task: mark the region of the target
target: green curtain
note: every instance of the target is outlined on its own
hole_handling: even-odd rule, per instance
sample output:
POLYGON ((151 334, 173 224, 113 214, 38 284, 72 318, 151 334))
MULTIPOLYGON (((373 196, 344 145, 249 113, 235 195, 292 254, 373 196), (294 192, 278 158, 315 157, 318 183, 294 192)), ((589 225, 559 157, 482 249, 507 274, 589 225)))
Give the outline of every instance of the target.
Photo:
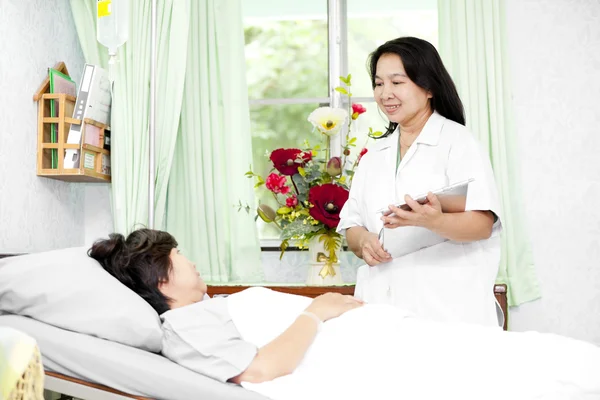
MULTIPOLYGON (((130 4, 129 39, 118 51, 118 59, 114 67, 114 79, 111 120, 112 135, 111 151, 113 219, 115 231, 125 234, 139 227, 148 225, 148 134, 151 39, 150 34, 151 0, 131 0, 130 4)), ((177 134, 182 102, 189 33, 189 14, 190 0, 166 0, 158 2, 157 14, 156 147, 156 167, 155 228, 164 228, 167 188, 177 134)), ((96 0, 71 0, 71 7, 82 49, 87 62, 109 68, 106 48, 96 41, 96 0)))
POLYGON ((512 108, 506 41, 505 2, 501 0, 438 0, 439 36, 439 50, 444 62, 455 82, 466 109, 467 126, 489 151, 497 182, 503 210, 502 259, 497 282, 508 284, 508 305, 513 306, 539 298, 541 294, 523 216, 518 168, 518 149, 512 108))
POLYGON ((194 23, 190 26, 186 78, 180 125, 168 190, 167 215, 167 229, 177 237, 185 254, 197 262, 197 267, 205 279, 212 282, 257 282, 263 280, 259 245, 254 220, 244 212, 238 212, 236 205, 240 202, 253 206, 254 194, 251 181, 244 176, 251 163, 251 140, 244 53, 244 40, 240 0, 198 0, 191 3, 191 18, 194 23))

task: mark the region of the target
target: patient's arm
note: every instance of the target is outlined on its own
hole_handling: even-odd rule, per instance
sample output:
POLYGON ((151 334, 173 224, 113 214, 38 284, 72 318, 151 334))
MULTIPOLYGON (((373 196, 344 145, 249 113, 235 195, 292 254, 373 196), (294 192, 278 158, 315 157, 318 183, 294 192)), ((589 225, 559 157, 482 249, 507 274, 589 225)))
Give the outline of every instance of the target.
POLYGON ((259 349, 258 353, 248 368, 241 374, 231 379, 231 381, 238 384, 243 381, 257 383, 271 380, 277 377, 291 373, 301 361, 305 353, 312 342, 317 331, 318 327, 317 323, 307 316, 301 314, 290 327, 279 336, 271 342, 259 349))
MULTIPOLYGON (((247 382, 258 383, 268 381, 292 373, 301 361, 312 342, 318 330, 319 324, 314 319, 307 315, 301 314, 289 328, 271 342, 259 349, 258 353, 250 365, 242 374, 230 379, 233 383, 247 382)), ((362 301, 350 296, 346 296, 335 293, 328 293, 316 298, 306 310, 312 313, 322 321, 337 317, 345 312, 363 305, 362 301)))

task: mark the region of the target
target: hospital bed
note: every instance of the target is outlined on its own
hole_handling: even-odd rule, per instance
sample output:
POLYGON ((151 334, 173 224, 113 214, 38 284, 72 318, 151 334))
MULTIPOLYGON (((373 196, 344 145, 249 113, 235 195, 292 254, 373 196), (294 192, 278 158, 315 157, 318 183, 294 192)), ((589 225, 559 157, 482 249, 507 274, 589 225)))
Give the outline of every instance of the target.
POLYGON ((9 326, 28 334, 36 339, 41 352, 46 373, 44 387, 49 390, 66 395, 87 400, 138 399, 163 399, 184 400, 203 399, 226 400, 266 400, 262 396, 233 384, 224 384, 182 367, 157 354, 98 338, 61 329, 26 317, 14 315, 0 315, 0 326, 9 326))
MULTIPOLYGON (((233 384, 219 382, 178 365, 158 354, 93 336, 59 328, 31 318, 18 315, 5 314, 0 316, 0 326, 8 326, 19 330, 35 338, 41 351, 45 370, 45 389, 73 397, 92 400, 115 399, 160 399, 189 400, 193 399, 232 400, 266 400, 263 396, 233 384)), ((315 297, 327 291, 335 291, 345 294, 351 294, 354 286, 324 287, 284 286, 266 286, 274 290, 311 297, 315 297)), ((246 289, 248 286, 210 286, 209 295, 227 295, 246 289)), ((496 296, 506 316, 506 287, 498 284, 494 289, 496 296)))

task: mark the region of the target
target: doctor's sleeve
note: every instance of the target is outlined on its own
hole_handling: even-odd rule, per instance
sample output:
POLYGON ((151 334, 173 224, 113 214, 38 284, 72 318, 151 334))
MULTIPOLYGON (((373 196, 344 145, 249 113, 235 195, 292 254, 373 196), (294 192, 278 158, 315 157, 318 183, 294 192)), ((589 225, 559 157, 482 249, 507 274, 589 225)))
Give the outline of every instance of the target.
POLYGON ((481 145, 472 135, 468 134, 460 138, 451 148, 448 161, 447 174, 449 185, 464 180, 475 179, 469 184, 465 211, 491 211, 496 215, 497 219, 493 226, 501 226, 502 212, 495 180, 490 158, 481 145))
POLYGON ((163 355, 172 361, 191 370, 219 381, 224 382, 244 372, 250 365, 258 351, 256 346, 242 339, 229 314, 225 298, 217 298, 172 310, 164 314, 163 329, 163 355))
POLYGON ((349 196, 340 213, 340 220, 336 230, 340 234, 345 235, 347 229, 356 226, 364 226, 367 224, 363 220, 361 213, 363 198, 362 194, 364 190, 364 177, 367 165, 366 160, 370 155, 368 152, 362 159, 360 165, 355 169, 355 173, 352 180, 349 196))

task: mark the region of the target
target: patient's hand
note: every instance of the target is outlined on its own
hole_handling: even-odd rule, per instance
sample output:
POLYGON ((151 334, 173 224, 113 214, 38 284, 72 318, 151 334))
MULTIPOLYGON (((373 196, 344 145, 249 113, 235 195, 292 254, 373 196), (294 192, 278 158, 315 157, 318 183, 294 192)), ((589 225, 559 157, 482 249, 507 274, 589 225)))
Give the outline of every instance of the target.
POLYGON ((315 314, 319 318, 324 321, 337 317, 348 311, 362 306, 365 303, 359 299, 349 295, 342 295, 338 293, 326 293, 315 298, 306 310, 315 314))

